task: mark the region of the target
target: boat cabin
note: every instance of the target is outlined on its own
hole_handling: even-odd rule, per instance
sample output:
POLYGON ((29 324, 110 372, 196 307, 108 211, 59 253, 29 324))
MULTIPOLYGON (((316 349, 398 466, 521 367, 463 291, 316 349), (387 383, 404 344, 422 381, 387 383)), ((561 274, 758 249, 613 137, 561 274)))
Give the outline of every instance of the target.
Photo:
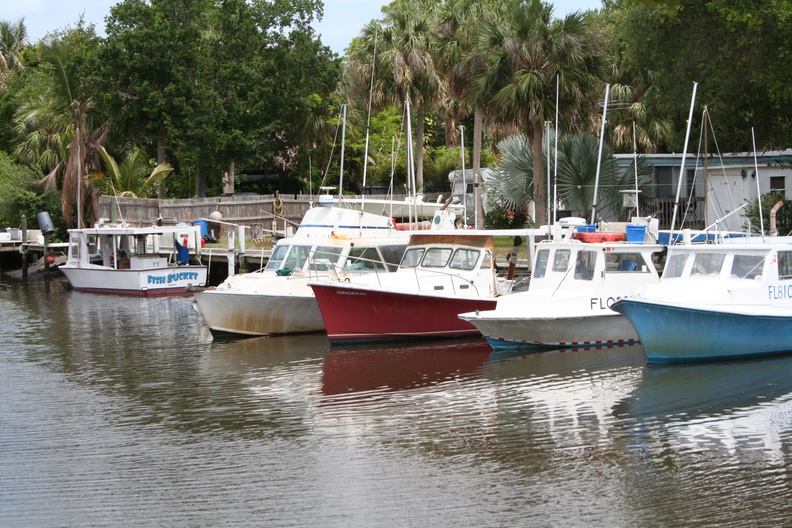
POLYGON ((125 269, 138 270, 188 264, 190 260, 190 251, 200 252, 201 242, 200 226, 167 226, 144 228, 128 227, 124 225, 108 226, 98 224, 93 228, 69 230, 69 240, 67 264, 71 267, 91 267, 95 266, 113 269, 125 269))
POLYGON ((605 284, 616 281, 620 284, 634 281, 636 286, 646 282, 647 274, 657 277, 658 259, 663 249, 660 244, 632 244, 618 241, 593 243, 589 244, 578 240, 570 240, 565 242, 557 241, 541 242, 537 244, 535 260, 530 285, 530 291, 546 289, 554 290, 560 287, 587 290, 599 289, 605 284))

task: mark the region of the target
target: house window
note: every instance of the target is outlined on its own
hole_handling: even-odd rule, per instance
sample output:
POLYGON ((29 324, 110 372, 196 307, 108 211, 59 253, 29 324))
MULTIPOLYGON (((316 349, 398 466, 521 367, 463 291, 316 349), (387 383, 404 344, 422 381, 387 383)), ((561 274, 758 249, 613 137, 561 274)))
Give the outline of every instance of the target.
POLYGON ((777 192, 785 195, 785 188, 786 190, 785 181, 785 176, 770 176, 770 192, 777 192))

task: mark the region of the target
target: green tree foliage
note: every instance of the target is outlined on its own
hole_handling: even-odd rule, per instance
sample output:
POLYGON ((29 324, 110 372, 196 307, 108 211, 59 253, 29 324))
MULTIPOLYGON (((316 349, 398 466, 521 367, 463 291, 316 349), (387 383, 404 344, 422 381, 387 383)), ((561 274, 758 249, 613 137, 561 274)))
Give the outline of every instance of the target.
POLYGON ((776 212, 776 227, 779 236, 787 236, 792 235, 792 207, 783 193, 775 192, 765 194, 761 196, 761 218, 759 210, 759 201, 756 199, 749 201, 744 210, 744 215, 750 225, 750 233, 762 233, 762 224, 764 227, 764 233, 769 235, 771 226, 770 217, 771 210, 780 200, 784 205, 776 212))
POLYGON ((18 95, 18 105, 14 118, 14 131, 18 141, 14 153, 17 158, 48 173, 47 188, 55 188, 57 180, 61 181, 61 210, 67 226, 90 223, 95 218, 96 198, 86 184, 86 176, 100 168, 98 149, 106 140, 107 124, 101 111, 102 98, 96 87, 101 84, 97 73, 97 59, 100 42, 92 26, 85 27, 81 24, 39 44, 36 50, 37 68, 26 75, 25 83, 18 95))
MULTIPOLYGON (((476 45, 477 53, 485 66, 473 77, 472 87, 476 100, 486 100, 486 112, 499 122, 516 124, 532 144, 534 173, 542 173, 543 128, 546 121, 555 119, 557 87, 560 85, 559 106, 568 130, 574 124, 590 119, 605 75, 600 49, 601 39, 588 17, 579 12, 572 13, 561 19, 554 19, 552 6, 539 0, 515 0, 508 3, 509 15, 500 20, 482 22, 476 45)), ((536 205, 536 222, 543 223, 547 222, 546 193, 544 178, 535 178, 533 194, 536 205)))
MULTIPOLYGON (((36 171, 13 161, 11 157, 0 151, 0 227, 16 227, 20 225, 21 215, 25 215, 28 219, 34 219, 36 214, 43 211, 49 212, 54 224, 63 230, 63 221, 59 212, 60 194, 56 189, 44 193, 36 186, 40 176, 36 171)), ((35 229, 35 224, 29 221, 28 226, 35 229)))
POLYGON ((404 105, 408 98, 414 112, 416 185, 420 190, 423 186, 424 128, 426 112, 441 97, 443 84, 435 61, 435 46, 434 35, 437 0, 425 0, 417 1, 396 0, 384 9, 386 15, 382 21, 373 21, 365 27, 360 37, 354 41, 349 51, 350 57, 349 65, 358 84, 368 86, 371 78, 371 65, 374 64, 373 102, 377 108, 395 104, 404 105))
MULTIPOLYGON (((587 218, 591 217, 599 156, 599 139, 587 134, 561 136, 558 142, 558 163, 557 174, 553 174, 553 180, 557 180, 557 196, 560 208, 571 210, 573 215, 587 218)), ((533 199, 534 177, 533 149, 524 135, 510 137, 500 142, 498 146, 501 156, 495 178, 487 183, 487 192, 493 203, 503 211, 521 212, 527 203, 533 199)), ((611 149, 603 147, 602 158, 597 189, 597 211, 617 212, 622 209, 622 190, 634 190, 636 177, 635 162, 624 172, 616 170, 614 158, 611 149)), ((652 179, 652 168, 639 158, 637 176, 641 198, 646 204, 656 197, 655 183, 652 179)), ((555 157, 555 151, 551 148, 551 156, 555 157)), ((546 180, 546 173, 541 177, 546 180)))
POLYGON ((161 182, 172 172, 173 168, 167 163, 157 164, 148 158, 143 149, 135 148, 129 151, 120 164, 101 146, 99 150, 105 166, 105 172, 95 173, 89 176, 89 183, 106 195, 126 197, 147 198, 155 195, 161 182))
POLYGON ((311 141, 304 126, 313 114, 316 106, 312 94, 330 94, 338 79, 339 65, 331 52, 316 39, 309 25, 315 13, 322 13, 319 2, 312 0, 277 2, 230 0, 217 4, 202 0, 164 0, 150 4, 139 0, 126 0, 113 8, 108 23, 108 55, 119 68, 115 81, 124 97, 116 101, 117 116, 136 137, 158 137, 158 161, 163 162, 166 145, 177 171, 194 175, 195 195, 220 190, 222 174, 234 163, 242 169, 288 170, 294 166, 293 146, 311 141))
POLYGON ((700 82, 697 105, 709 107, 716 134, 724 151, 748 151, 753 150, 750 129, 755 128, 758 149, 788 147, 792 120, 792 72, 788 66, 792 52, 792 3, 773 0, 748 1, 744 0, 680 0, 672 4, 626 0, 608 0, 605 11, 614 63, 624 70, 645 78, 651 76, 657 89, 657 101, 665 115, 672 119, 675 134, 667 149, 680 151, 683 143, 692 82, 700 82))

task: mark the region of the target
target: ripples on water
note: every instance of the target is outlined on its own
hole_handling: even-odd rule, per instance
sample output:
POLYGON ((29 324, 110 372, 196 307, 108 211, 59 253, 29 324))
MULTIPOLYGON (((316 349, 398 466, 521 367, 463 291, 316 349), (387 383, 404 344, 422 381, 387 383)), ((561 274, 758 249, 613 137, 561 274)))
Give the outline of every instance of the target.
POLYGON ((728 364, 647 368, 640 347, 497 355, 480 339, 332 349, 323 335, 214 342, 188 299, 135 299, 75 293, 56 281, 49 284, 0 284, 0 311, 6 343, 0 352, 0 526, 596 526, 785 525, 792 520, 785 507, 790 493, 787 459, 792 428, 792 358, 728 364))

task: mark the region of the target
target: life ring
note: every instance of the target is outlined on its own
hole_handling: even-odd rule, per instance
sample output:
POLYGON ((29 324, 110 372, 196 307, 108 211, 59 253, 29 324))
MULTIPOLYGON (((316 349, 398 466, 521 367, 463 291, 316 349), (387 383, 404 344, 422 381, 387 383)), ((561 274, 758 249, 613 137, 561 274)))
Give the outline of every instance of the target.
POLYGON ((277 216, 282 216, 283 212, 283 204, 282 200, 279 195, 275 195, 273 199, 273 214, 277 216))

